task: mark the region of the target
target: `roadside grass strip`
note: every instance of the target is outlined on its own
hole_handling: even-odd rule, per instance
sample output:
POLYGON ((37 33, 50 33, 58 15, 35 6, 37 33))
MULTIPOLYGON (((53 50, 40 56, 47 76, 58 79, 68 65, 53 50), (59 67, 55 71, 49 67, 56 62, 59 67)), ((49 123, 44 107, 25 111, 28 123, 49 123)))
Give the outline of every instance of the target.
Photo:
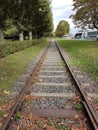
POLYGON ((26 49, 19 52, 17 52, 13 54, 7 56, 1 59, 0 60, 0 103, 5 101, 3 101, 4 96, 10 93, 10 91, 14 84, 23 73, 24 73, 27 66, 38 54, 42 49, 46 45, 47 41, 40 43, 38 43, 35 45, 31 47, 26 49))
POLYGON ((63 40, 61 39, 56 41, 59 43, 60 43, 60 44, 66 51, 70 57, 71 58, 71 62, 69 62, 73 65, 77 66, 82 69, 82 70, 86 72, 98 83, 98 41, 91 41, 75 40, 63 40))

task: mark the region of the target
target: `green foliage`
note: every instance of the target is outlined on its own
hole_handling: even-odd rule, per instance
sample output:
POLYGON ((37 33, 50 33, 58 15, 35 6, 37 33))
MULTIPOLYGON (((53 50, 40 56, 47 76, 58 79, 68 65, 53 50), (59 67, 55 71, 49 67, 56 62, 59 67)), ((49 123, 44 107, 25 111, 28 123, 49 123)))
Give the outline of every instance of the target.
POLYGON ((55 130, 68 130, 67 126, 66 126, 63 124, 56 124, 55 128, 57 129, 55 130))
POLYGON ((6 35, 15 35, 17 31, 16 27, 14 26, 13 26, 10 28, 5 30, 4 33, 6 35))
POLYGON ((98 100, 96 98, 95 103, 98 107, 98 100))
POLYGON ((13 23, 13 20, 9 18, 10 19, 8 19, 5 21, 6 27, 3 32, 4 32, 4 35, 16 35, 18 32, 16 27, 13 23))
POLYGON ((88 27, 93 28, 94 28, 98 29, 98 0, 73 0, 74 4, 73 2, 73 10, 75 10, 75 14, 70 16, 73 18, 74 22, 78 28, 79 27, 84 28, 88 26, 88 27))
POLYGON ((48 119, 47 121, 47 125, 51 126, 55 126, 55 129, 58 130, 68 130, 67 125, 66 127, 65 123, 63 123, 59 118, 58 121, 53 121, 55 120, 48 119))
POLYGON ((7 42, 0 44, 0 58, 4 57, 10 54, 12 54, 19 51, 32 46, 33 45, 37 43, 37 41, 35 40, 31 41, 25 41, 21 42, 17 41, 11 42, 13 41, 7 42))
POLYGON ((53 126, 53 121, 49 119, 47 120, 47 124, 51 126, 52 124, 53 126))
POLYGON ((21 116, 20 112, 17 112, 15 118, 16 122, 17 121, 21 118, 21 116))
POLYGON ((10 19, 12 22, 13 27, 12 25, 12 30, 14 25, 17 29, 19 33, 22 31, 26 30, 27 31, 32 31, 34 36, 39 37, 37 38, 44 36, 44 35, 46 36, 51 34, 53 30, 53 25, 52 14, 50 5, 50 1, 48 0, 27 0, 21 0, 17 1, 13 0, 14 1, 10 0, 5 1, 0 2, 0 7, 3 7, 1 8, 0 9, 0 29, 3 28, 4 30, 4 28, 8 29, 7 28, 6 24, 7 25, 6 21, 10 19))
POLYGON ((82 110, 83 108, 83 104, 76 104, 76 106, 75 106, 77 110, 82 110))
POLYGON ((5 112, 1 111, 0 112, 0 117, 4 117, 5 116, 5 112))
POLYGON ((34 11, 33 17, 34 19, 32 25, 33 35, 39 38, 39 37, 46 36, 51 34, 53 30, 53 25, 52 14, 50 4, 51 3, 47 0, 38 0, 37 4, 36 2, 36 8, 32 11, 34 11))
POLYGON ((9 11, 7 7, 8 7, 8 1, 4 0, 2 1, 0 1, 0 29, 6 28, 5 27, 5 21, 8 17, 8 15, 9 11), (6 4, 6 5, 5 6, 5 4, 6 4))
POLYGON ((55 34, 57 37, 61 37, 64 36, 64 35, 69 33, 69 25, 67 21, 62 20, 62 22, 61 20, 57 26, 55 33, 55 34))

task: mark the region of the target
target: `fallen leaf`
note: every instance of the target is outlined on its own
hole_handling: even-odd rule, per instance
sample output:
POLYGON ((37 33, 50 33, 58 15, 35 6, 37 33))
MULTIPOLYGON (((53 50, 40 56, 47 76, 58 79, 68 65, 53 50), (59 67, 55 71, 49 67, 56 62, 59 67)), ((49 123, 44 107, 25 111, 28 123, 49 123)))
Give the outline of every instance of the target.
POLYGON ((6 114, 2 117, 6 118, 8 115, 9 114, 6 114))
POLYGON ((32 95, 30 95, 26 98, 29 99, 33 100, 35 97, 32 95))
POLYGON ((43 79, 39 79, 39 82, 43 82, 43 79))
POLYGON ((2 122, 0 122, 0 128, 2 126, 2 122))
POLYGON ((79 130, 81 129, 77 128, 74 124, 71 129, 72 130, 79 130))
POLYGON ((10 92, 6 90, 3 91, 3 92, 5 95, 9 95, 10 92))
POLYGON ((31 119, 32 121, 33 116, 31 112, 28 117, 30 121, 31 119))
POLYGON ((0 110, 1 112, 2 108, 0 105, 0 110))
POLYGON ((1 62, 0 67, 3 67, 3 64, 1 62))
POLYGON ((92 98, 91 97, 87 97, 88 100, 92 102, 92 98))
POLYGON ((79 119, 79 115, 76 114, 74 117, 75 119, 79 119))

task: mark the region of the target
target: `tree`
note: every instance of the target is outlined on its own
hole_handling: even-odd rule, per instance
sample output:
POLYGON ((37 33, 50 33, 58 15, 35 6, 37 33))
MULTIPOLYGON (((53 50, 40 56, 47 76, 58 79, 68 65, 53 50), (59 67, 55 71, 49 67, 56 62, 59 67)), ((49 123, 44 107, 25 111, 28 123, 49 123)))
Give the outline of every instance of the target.
POLYGON ((33 30, 33 35, 35 35, 35 37, 39 38, 45 35, 47 34, 45 33, 50 34, 53 30, 53 22, 51 9, 50 5, 50 1, 46 0, 38 0, 37 5, 36 3, 36 8, 32 11, 34 11, 34 20, 32 24, 33 30))
POLYGON ((19 33, 20 42, 21 40, 22 42, 24 37, 23 36, 23 32, 25 29, 25 25, 27 17, 26 16, 28 9, 29 7, 30 10, 28 11, 32 11, 31 5, 33 8, 33 4, 32 1, 34 0, 27 0, 29 1, 25 0, 17 0, 19 1, 14 0, 12 1, 10 2, 12 2, 12 6, 11 9, 10 9, 13 15, 11 16, 13 20, 14 25, 16 26, 19 33))
POLYGON ((23 30, 23 28, 22 24, 25 12, 25 10, 26 0, 17 0, 19 1, 13 0, 6 0, 8 1, 4 0, 2 1, 0 1, 0 26, 1 30, 4 30, 6 27, 6 22, 5 21, 10 18, 10 20, 11 18, 14 24, 18 29, 19 32, 22 28, 23 30))
POLYGON ((32 37, 32 31, 34 34, 34 36, 40 37, 44 36, 45 33, 51 33, 53 29, 52 15, 51 11, 50 2, 49 0, 17 0, 3 0, 5 1, 0 1, 0 27, 3 28, 2 30, 7 27, 6 26, 5 21, 9 20, 10 19, 12 23, 13 26, 16 26, 16 28, 20 35, 20 40, 23 40, 23 31, 28 31, 30 35, 30 40, 32 37))
POLYGON ((61 37, 67 34, 68 34, 70 29, 69 28, 69 23, 67 21, 63 20, 62 21, 61 20, 57 26, 55 33, 55 34, 57 37, 61 37))
POLYGON ((4 0, 2 1, 0 1, 0 41, 3 41, 4 40, 3 31, 6 26, 5 22, 8 17, 9 13, 9 9, 7 8, 8 6, 8 1, 4 0), (5 5, 5 3, 6 3, 6 4, 5 5))
POLYGON ((98 29, 98 0, 73 0, 74 4, 73 2, 73 8, 74 6, 73 10, 77 11, 76 12, 75 14, 70 16, 72 19, 73 17, 74 22, 77 28, 78 27, 84 28, 88 26, 90 28, 94 28, 98 29))
POLYGON ((49 28, 51 28, 50 32, 51 31, 53 30, 52 25, 52 15, 50 5, 50 1, 48 0, 20 0, 20 2, 18 1, 17 3, 16 0, 13 4, 12 10, 13 14, 14 23, 17 27, 21 35, 23 32, 23 30, 28 30, 29 32, 30 39, 31 39, 31 35, 33 31, 33 35, 37 37, 41 37, 43 36, 45 32, 49 30, 49 28), (14 12, 13 10, 14 8, 14 12))

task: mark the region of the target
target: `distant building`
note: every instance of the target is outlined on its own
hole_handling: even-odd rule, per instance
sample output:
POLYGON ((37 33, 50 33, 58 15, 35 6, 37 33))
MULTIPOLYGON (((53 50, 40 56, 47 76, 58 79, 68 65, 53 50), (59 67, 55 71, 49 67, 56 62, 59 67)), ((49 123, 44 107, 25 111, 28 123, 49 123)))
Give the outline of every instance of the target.
POLYGON ((79 39, 83 39, 92 40, 96 40, 98 35, 98 31, 90 30, 85 31, 76 33, 74 38, 79 39))

